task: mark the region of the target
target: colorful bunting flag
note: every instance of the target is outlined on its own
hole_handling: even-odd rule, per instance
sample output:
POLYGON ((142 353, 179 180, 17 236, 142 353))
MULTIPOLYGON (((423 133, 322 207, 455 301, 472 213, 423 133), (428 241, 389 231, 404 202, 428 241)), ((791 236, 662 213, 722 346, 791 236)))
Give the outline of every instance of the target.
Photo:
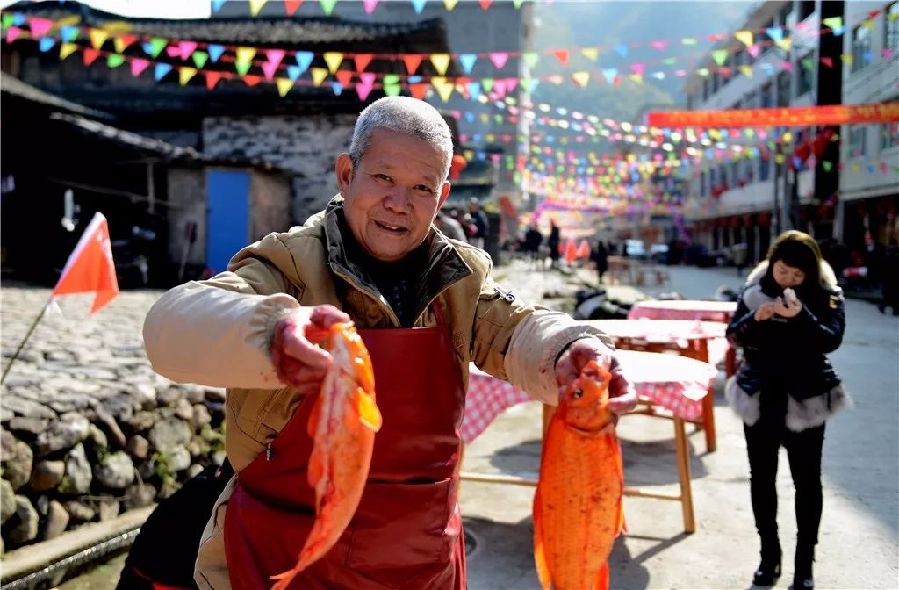
POLYGON ((431 54, 430 59, 436 70, 441 76, 445 75, 449 65, 450 57, 448 54, 431 54))
POLYGON ((372 73, 360 73, 360 82, 355 86, 359 99, 364 102, 370 94, 373 87, 373 84, 376 78, 376 75, 372 73))
POLYGON ((332 74, 337 71, 342 63, 344 58, 343 53, 337 52, 327 52, 322 55, 328 67, 328 71, 332 74))
POLYGON ((579 71, 571 74, 573 79, 581 88, 585 88, 589 82, 590 76, 589 72, 585 71, 579 71))
POLYGON ((154 77, 157 82, 163 78, 171 71, 172 67, 170 64, 164 63, 156 63, 154 70, 154 77))
POLYGON ((477 54, 460 54, 458 58, 462 66, 464 71, 467 75, 471 74, 473 67, 476 62, 477 58, 477 54))
POLYGON ((297 11, 301 4, 302 4, 303 0, 284 0, 285 7, 285 11, 287 16, 291 16, 297 11))
POLYGON ((720 49, 712 52, 712 56, 714 60, 718 66, 723 66, 729 54, 728 50, 724 49, 720 49))
POLYGON ((595 62, 598 58, 599 54, 599 48, 581 48, 581 53, 591 61, 595 62))
POLYGON ((334 9, 337 0, 319 0, 319 3, 322 10, 326 15, 330 16, 334 9))
POLYGON ((89 29, 89 37, 92 47, 96 49, 100 49, 107 39, 109 35, 105 30, 94 28, 89 29))
POLYGON ((484 10, 488 10, 491 5, 493 1, 494 0, 479 0, 480 5, 483 11, 484 10))
POLYGON ((75 43, 62 43, 60 49, 60 59, 63 60, 76 51, 78 47, 75 43))
POLYGON ((205 71, 206 86, 208 90, 212 90, 217 84, 221 77, 221 72, 215 71, 205 71))
POLYGON ((276 82, 276 86, 279 96, 284 97, 290 90, 293 87, 294 83, 292 80, 285 78, 277 78, 276 82))
POLYGON ((752 46, 754 42, 753 33, 752 31, 745 30, 743 31, 738 31, 734 33, 734 37, 739 41, 746 47, 752 46))
POLYGON ((150 64, 149 60, 138 58, 133 58, 130 62, 131 73, 133 77, 138 77, 150 64))
POLYGON ((206 52, 202 51, 195 51, 192 56, 192 60, 197 67, 202 69, 207 62, 209 56, 206 52))
POLYGON ((185 85, 196 75, 198 71, 196 68, 188 67, 179 67, 179 82, 181 86, 185 85))
POLYGON ((70 42, 75 41, 78 37, 78 28, 72 25, 64 25, 60 27, 60 37, 63 42, 70 42))
POLYGON ((404 64, 407 72, 410 76, 413 75, 421 63, 423 56, 419 54, 407 54, 403 56, 404 64))
MULTIPOLYGON (((417 14, 421 14, 423 10, 427 0, 411 0, 414 10, 417 14)), ((451 11, 455 4, 455 0, 452 1, 452 6, 447 5, 447 10, 451 11)))
POLYGON ((250 16, 257 17, 268 0, 248 0, 250 16))
POLYGON ((372 60, 373 58, 373 54, 355 54, 354 59, 356 70, 360 72, 365 70, 372 60))
POLYGON ((39 48, 41 52, 45 52, 55 46, 55 40, 50 37, 45 37, 39 40, 39 48))
POLYGON ((82 53, 83 57, 83 62, 85 66, 89 65, 95 61, 99 55, 99 50, 92 48, 85 48, 82 53))
POLYGON ((564 66, 568 66, 569 56, 569 52, 566 50, 561 49, 553 51, 553 53, 559 62, 564 66))
POLYGON ((324 81, 328 74, 328 70, 324 68, 313 67, 310 70, 313 82, 316 87, 320 86, 323 81, 324 81))
POLYGON ((29 24, 32 37, 36 39, 44 37, 47 33, 55 24, 52 20, 44 18, 35 18, 30 18, 29 24))
POLYGON ((206 48, 210 59, 213 63, 217 62, 225 50, 225 47, 217 44, 209 44, 206 48))
POLYGON ((362 0, 363 9, 366 14, 370 14, 373 13, 377 6, 379 0, 362 0))
POLYGON ((301 74, 307 70, 311 64, 313 60, 314 55, 312 52, 302 51, 298 51, 295 55, 295 59, 299 68, 301 74))
POLYGON ((525 62, 531 69, 535 68, 539 58, 538 54, 535 52, 526 52, 522 54, 522 56, 525 62))
POLYGON ((127 34, 122 34, 115 37, 113 41, 114 46, 117 53, 122 53, 138 39, 135 35, 127 34))
POLYGON ((446 8, 447 11, 452 11, 455 7, 457 4, 458 0, 444 0, 444 4, 446 8))
POLYGON ((504 52, 495 52, 490 54, 490 59, 494 66, 498 69, 502 69, 507 62, 508 58, 508 53, 504 52))

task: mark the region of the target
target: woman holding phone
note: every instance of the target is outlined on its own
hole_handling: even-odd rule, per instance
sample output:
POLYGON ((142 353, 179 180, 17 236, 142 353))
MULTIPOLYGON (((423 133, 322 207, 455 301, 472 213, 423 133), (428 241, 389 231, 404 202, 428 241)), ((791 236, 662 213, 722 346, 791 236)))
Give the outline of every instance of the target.
POLYGON ((732 344, 742 348, 744 360, 737 374, 728 381, 725 392, 732 408, 743 420, 750 468, 752 509, 761 544, 761 561, 751 580, 755 586, 772 586, 781 575, 781 548, 778 534, 776 480, 780 445, 787 449, 790 468, 795 487, 795 510, 798 530, 794 563, 794 590, 812 590, 814 586, 812 567, 822 509, 821 459, 826 419, 849 403, 839 378, 825 355, 840 347, 845 327, 844 300, 832 270, 822 258, 818 245, 810 235, 797 231, 787 231, 777 238, 764 261, 751 272, 738 301, 738 308, 726 332, 732 344))

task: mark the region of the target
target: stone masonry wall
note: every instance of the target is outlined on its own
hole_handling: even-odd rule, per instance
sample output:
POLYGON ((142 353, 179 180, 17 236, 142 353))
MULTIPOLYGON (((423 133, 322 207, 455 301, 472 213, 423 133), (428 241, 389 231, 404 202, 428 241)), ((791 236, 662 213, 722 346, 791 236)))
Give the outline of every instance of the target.
MULTIPOLYGON (((82 296, 68 296, 59 302, 64 313, 48 311, 7 376, 0 398, 0 442, 2 446, 2 478, 0 482, 0 518, 3 546, 8 549, 52 538, 84 522, 110 520, 128 509, 146 506, 173 493, 186 480, 210 464, 224 460, 224 390, 190 385, 177 385, 154 373, 144 353, 141 329, 145 314, 161 293, 157 291, 125 291, 94 316, 88 316, 89 302, 82 296)), ((2 352, 4 369, 29 326, 49 297, 49 290, 4 286, 2 290, 2 352)))
POLYGON ((356 115, 342 115, 242 117, 211 117, 203 120, 203 152, 214 157, 235 157, 268 161, 297 175, 293 178, 292 224, 300 224, 311 214, 322 209, 329 199, 337 192, 333 169, 335 157, 348 148, 356 115))

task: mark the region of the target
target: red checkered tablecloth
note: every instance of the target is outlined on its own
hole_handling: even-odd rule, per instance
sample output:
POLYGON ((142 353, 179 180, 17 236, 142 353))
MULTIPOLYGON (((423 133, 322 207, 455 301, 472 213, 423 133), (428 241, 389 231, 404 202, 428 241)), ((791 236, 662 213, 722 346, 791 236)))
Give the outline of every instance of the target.
POLYGON ((694 300, 645 300, 634 304, 628 314, 628 319, 679 320, 702 320, 728 323, 736 310, 737 304, 733 302, 694 300))
MULTIPOLYGON (((630 379, 634 382, 639 396, 669 410, 679 417, 690 420, 697 419, 701 414, 702 409, 701 400, 707 395, 709 386, 716 375, 716 369, 710 364, 675 355, 620 350, 615 353, 630 379)), ((482 433, 498 415, 510 407, 531 399, 526 393, 506 382, 491 376, 472 367, 461 433, 464 442, 469 443, 482 433)))

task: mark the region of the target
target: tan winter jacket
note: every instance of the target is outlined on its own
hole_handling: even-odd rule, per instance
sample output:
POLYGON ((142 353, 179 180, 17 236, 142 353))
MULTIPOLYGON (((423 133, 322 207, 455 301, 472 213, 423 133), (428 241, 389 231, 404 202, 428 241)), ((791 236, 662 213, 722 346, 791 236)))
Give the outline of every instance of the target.
MULTIPOLYGON (((303 306, 330 304, 345 311, 360 328, 399 326, 399 321, 386 300, 353 261, 347 258, 337 219, 343 204, 338 194, 325 211, 285 233, 269 235, 237 253, 226 271, 206 281, 189 282, 165 293, 150 310, 143 329, 148 358, 156 371, 172 380, 228 388, 226 452, 236 471, 244 469, 283 428, 302 399, 298 392, 279 383, 268 352, 275 322, 303 306)), ((470 361, 490 375, 507 380, 541 401, 556 404, 557 392, 553 364, 560 353, 572 340, 602 334, 597 329, 575 322, 568 315, 526 305, 492 283, 490 257, 479 249, 447 238, 433 227, 429 240, 429 264, 418 304, 416 327, 436 324, 428 304, 435 299, 447 321, 466 388, 470 361)), ((203 588, 224 588, 224 578, 214 585, 203 579, 202 563, 198 563, 198 580, 203 588)), ((218 507, 207 531, 215 537, 216 521, 223 520, 218 507)), ((221 545, 220 535, 210 543, 221 545)))

